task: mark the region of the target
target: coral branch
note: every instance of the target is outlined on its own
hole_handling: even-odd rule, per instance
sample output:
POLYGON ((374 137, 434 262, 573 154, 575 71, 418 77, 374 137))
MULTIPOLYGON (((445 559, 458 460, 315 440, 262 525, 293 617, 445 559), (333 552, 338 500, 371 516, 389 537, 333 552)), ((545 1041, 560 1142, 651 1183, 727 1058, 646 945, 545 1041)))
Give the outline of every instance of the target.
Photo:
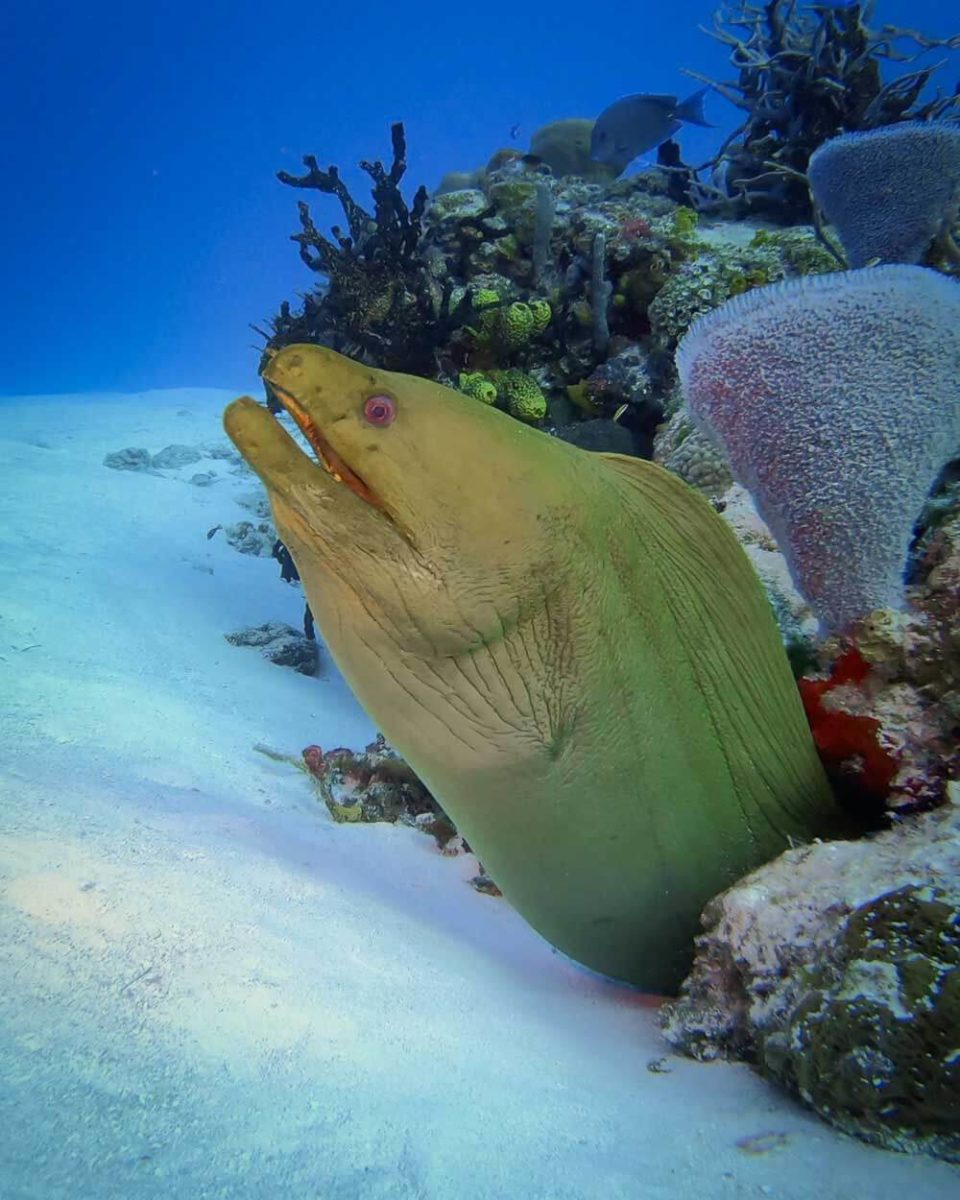
POLYGON ((340 202, 346 216, 351 235, 354 241, 359 241, 368 229, 372 218, 362 207, 353 200, 336 167, 331 165, 326 172, 320 169, 315 156, 307 155, 302 159, 309 172, 303 176, 294 176, 284 171, 276 172, 279 181, 290 186, 305 188, 313 188, 322 192, 335 195, 340 202))

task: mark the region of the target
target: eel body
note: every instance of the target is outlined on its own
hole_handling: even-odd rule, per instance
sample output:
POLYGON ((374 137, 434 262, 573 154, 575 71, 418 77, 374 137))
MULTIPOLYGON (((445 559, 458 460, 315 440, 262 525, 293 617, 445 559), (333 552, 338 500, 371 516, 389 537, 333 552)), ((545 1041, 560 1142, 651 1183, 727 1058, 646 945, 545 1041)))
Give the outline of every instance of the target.
POLYGON ((302 345, 284 348, 267 365, 264 378, 313 448, 306 452, 263 405, 241 397, 224 414, 227 433, 266 486, 279 534, 294 558, 322 638, 363 707, 443 805, 510 902, 548 941, 584 965, 652 991, 674 991, 690 963, 700 910, 710 897, 791 843, 832 831, 837 816, 768 602, 743 550, 707 501, 675 477, 647 461, 583 451, 431 381, 366 368, 322 347, 302 345))

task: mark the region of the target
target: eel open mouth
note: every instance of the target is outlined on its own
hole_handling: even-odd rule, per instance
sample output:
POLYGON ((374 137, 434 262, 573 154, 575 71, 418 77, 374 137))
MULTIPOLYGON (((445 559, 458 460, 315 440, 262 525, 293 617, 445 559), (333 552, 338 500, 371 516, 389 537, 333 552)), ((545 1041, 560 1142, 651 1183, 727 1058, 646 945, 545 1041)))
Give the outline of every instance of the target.
POLYGON ((305 437, 313 450, 319 463, 334 480, 345 485, 362 500, 381 511, 385 511, 385 505, 360 476, 338 455, 302 406, 292 394, 264 377, 269 391, 294 421, 305 437))

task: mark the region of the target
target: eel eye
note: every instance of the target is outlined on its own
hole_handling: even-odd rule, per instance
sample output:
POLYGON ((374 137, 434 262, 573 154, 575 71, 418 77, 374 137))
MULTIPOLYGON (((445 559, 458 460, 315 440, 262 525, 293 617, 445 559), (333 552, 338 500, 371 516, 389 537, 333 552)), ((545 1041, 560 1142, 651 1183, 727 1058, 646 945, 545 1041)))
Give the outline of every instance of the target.
POLYGON ((387 426, 394 420, 396 413, 396 406, 394 401, 391 397, 384 395, 375 395, 367 398, 363 407, 363 414, 366 421, 374 426, 387 426))

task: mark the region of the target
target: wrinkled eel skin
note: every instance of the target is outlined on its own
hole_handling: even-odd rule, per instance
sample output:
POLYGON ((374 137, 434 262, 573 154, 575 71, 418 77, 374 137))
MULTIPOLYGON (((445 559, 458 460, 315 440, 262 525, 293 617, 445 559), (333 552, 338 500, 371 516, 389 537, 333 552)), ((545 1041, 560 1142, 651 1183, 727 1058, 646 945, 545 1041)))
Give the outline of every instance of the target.
POLYGON ((334 660, 369 715, 435 794, 514 907, 544 938, 582 964, 652 991, 673 992, 689 966, 701 907, 716 893, 796 840, 832 832, 837 816, 768 602, 739 543, 708 502, 678 479, 649 462, 581 450, 429 380, 370 369, 319 346, 296 345, 280 350, 263 371, 269 386, 305 435, 314 453, 305 452, 265 407, 244 396, 226 408, 224 428, 268 491, 278 532, 295 560, 318 627, 334 660), (371 423, 369 412, 395 414, 389 424, 371 423))

